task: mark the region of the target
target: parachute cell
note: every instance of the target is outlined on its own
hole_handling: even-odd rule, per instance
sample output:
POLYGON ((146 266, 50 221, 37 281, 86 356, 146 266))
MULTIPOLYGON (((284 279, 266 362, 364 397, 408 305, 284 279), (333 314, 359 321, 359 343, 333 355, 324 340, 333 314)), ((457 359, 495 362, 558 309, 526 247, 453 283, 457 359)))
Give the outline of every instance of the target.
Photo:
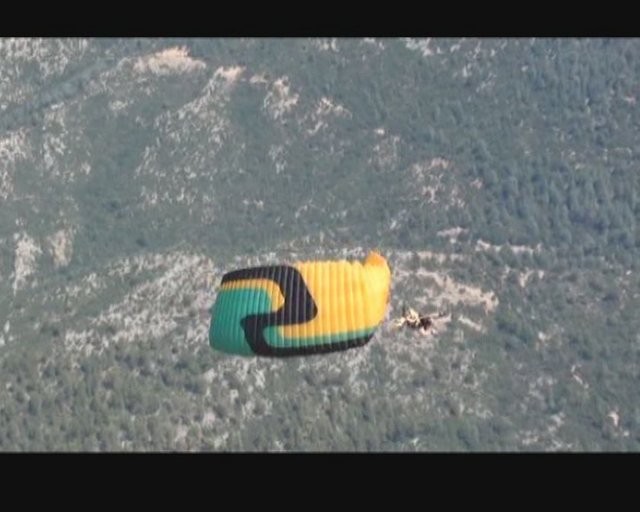
POLYGON ((231 354, 272 356, 279 357, 331 352, 361 346, 368 342, 384 316, 388 302, 391 273, 385 259, 373 250, 363 262, 331 261, 298 262, 292 265, 263 266, 233 271, 223 276, 218 295, 212 310, 209 341, 212 348, 231 354))

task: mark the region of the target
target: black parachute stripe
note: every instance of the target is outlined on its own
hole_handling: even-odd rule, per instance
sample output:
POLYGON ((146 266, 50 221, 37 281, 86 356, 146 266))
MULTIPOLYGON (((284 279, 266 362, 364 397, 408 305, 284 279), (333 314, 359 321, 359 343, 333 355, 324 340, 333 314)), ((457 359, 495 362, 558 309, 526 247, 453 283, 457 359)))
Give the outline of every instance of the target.
POLYGON ((313 355, 323 354, 333 352, 359 347, 364 345, 372 339, 373 333, 362 337, 336 342, 313 345, 302 347, 283 347, 277 348, 266 344, 266 340, 263 339, 267 350, 263 352, 259 352, 259 355, 275 357, 287 357, 313 355))
MULTIPOLYGON (((286 265, 276 265, 242 269, 228 273, 222 278, 222 284, 230 282, 253 279, 262 279, 269 280, 277 284, 284 299, 284 303, 278 310, 267 313, 248 315, 240 321, 245 334, 246 340, 255 354, 265 356, 275 356, 300 355, 327 352, 335 349, 337 344, 328 344, 324 346, 304 347, 274 347, 269 345, 264 335, 264 329, 273 326, 282 326, 299 324, 313 320, 317 314, 317 306, 307 287, 301 274, 296 268, 286 265)), ((359 340, 351 340, 347 342, 350 347, 359 340)), ((363 340, 357 344, 364 344, 370 336, 363 340)))

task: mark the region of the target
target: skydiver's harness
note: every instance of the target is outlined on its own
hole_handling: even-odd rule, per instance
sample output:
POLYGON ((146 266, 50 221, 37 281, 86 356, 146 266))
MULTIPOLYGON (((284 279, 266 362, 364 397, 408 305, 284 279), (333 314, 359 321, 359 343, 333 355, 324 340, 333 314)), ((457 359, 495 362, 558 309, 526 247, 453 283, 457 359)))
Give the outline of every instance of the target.
MULTIPOLYGON (((428 333, 434 326, 434 315, 420 315, 412 308, 403 305, 403 316, 395 321, 395 326, 399 328, 400 327, 406 326, 413 329, 419 329, 424 334, 428 333)), ((445 312, 438 312, 436 317, 441 318, 445 316, 445 312)))

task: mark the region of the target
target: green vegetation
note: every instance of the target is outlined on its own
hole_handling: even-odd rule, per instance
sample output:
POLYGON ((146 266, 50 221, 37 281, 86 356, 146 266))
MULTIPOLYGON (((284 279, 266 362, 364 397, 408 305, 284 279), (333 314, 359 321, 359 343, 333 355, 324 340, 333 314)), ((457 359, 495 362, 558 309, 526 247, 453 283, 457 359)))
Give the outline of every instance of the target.
MULTIPOLYGON (((429 56, 399 40, 374 41, 234 40, 192 40, 90 41, 82 52, 70 42, 46 41, 38 44, 69 48, 69 63, 45 78, 35 61, 0 53, 1 94, 10 99, 0 113, 0 140, 23 129, 28 149, 25 157, 5 165, 13 187, 0 216, 0 337, 0 450, 640 450, 640 397, 637 384, 640 370, 640 175, 638 169, 640 46, 635 39, 431 40, 429 56), (411 335, 387 330, 373 341, 365 368, 353 382, 349 354, 284 363, 233 361, 211 351, 204 340, 190 340, 189 330, 202 322, 187 290, 170 300, 183 315, 165 334, 113 342, 123 325, 102 322, 85 343, 101 350, 69 349, 66 334, 91 329, 96 318, 159 275, 155 270, 135 267, 107 277, 106 269, 124 257, 168 253, 178 245, 211 257, 220 268, 272 251, 286 260, 288 243, 301 255, 339 256, 344 249, 378 247, 393 254, 414 254, 407 262, 393 261, 397 270, 429 269, 498 296, 498 308, 486 314, 482 306, 454 305, 452 328, 442 333, 423 362, 391 349, 394 344, 422 342, 411 335), (73 256, 68 266, 56 267, 45 248, 24 288, 14 292, 16 233, 26 233, 39 243, 61 228, 74 228, 73 256), (192 58, 206 63, 206 71, 133 76, 133 61, 161 49, 184 44, 192 58), (106 286, 74 297, 67 291, 95 272, 106 286), (242 76, 232 86, 214 77, 216 68, 242 65, 242 76), (419 260, 416 252, 427 250, 467 258, 443 262, 419 260), (273 83, 280 78, 295 101, 289 109, 272 106, 284 98, 273 83), (463 228, 453 242, 437 233, 456 227, 463 228), (463 315, 484 327, 479 331, 460 322, 463 315)), ((408 278, 393 293, 394 310, 425 295, 426 291, 408 278)))

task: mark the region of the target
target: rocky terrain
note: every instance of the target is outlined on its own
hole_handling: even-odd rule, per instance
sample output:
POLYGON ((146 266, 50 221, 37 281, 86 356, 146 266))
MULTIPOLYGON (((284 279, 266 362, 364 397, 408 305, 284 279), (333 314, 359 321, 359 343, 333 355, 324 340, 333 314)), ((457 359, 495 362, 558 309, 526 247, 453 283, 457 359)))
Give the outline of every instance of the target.
POLYGON ((640 352, 638 257, 639 237, 637 80, 640 46, 633 40, 263 39, 4 39, 0 41, 0 435, 1 450, 245 450, 636 450, 640 445, 640 397, 636 390, 640 352), (386 319, 369 345, 342 353, 282 360, 233 357, 211 351, 207 341, 209 313, 221 275, 237 267, 313 258, 360 258, 376 247, 388 258, 393 274, 392 297, 386 319), (423 312, 447 312, 437 331, 426 336, 393 326, 405 303, 423 312))

